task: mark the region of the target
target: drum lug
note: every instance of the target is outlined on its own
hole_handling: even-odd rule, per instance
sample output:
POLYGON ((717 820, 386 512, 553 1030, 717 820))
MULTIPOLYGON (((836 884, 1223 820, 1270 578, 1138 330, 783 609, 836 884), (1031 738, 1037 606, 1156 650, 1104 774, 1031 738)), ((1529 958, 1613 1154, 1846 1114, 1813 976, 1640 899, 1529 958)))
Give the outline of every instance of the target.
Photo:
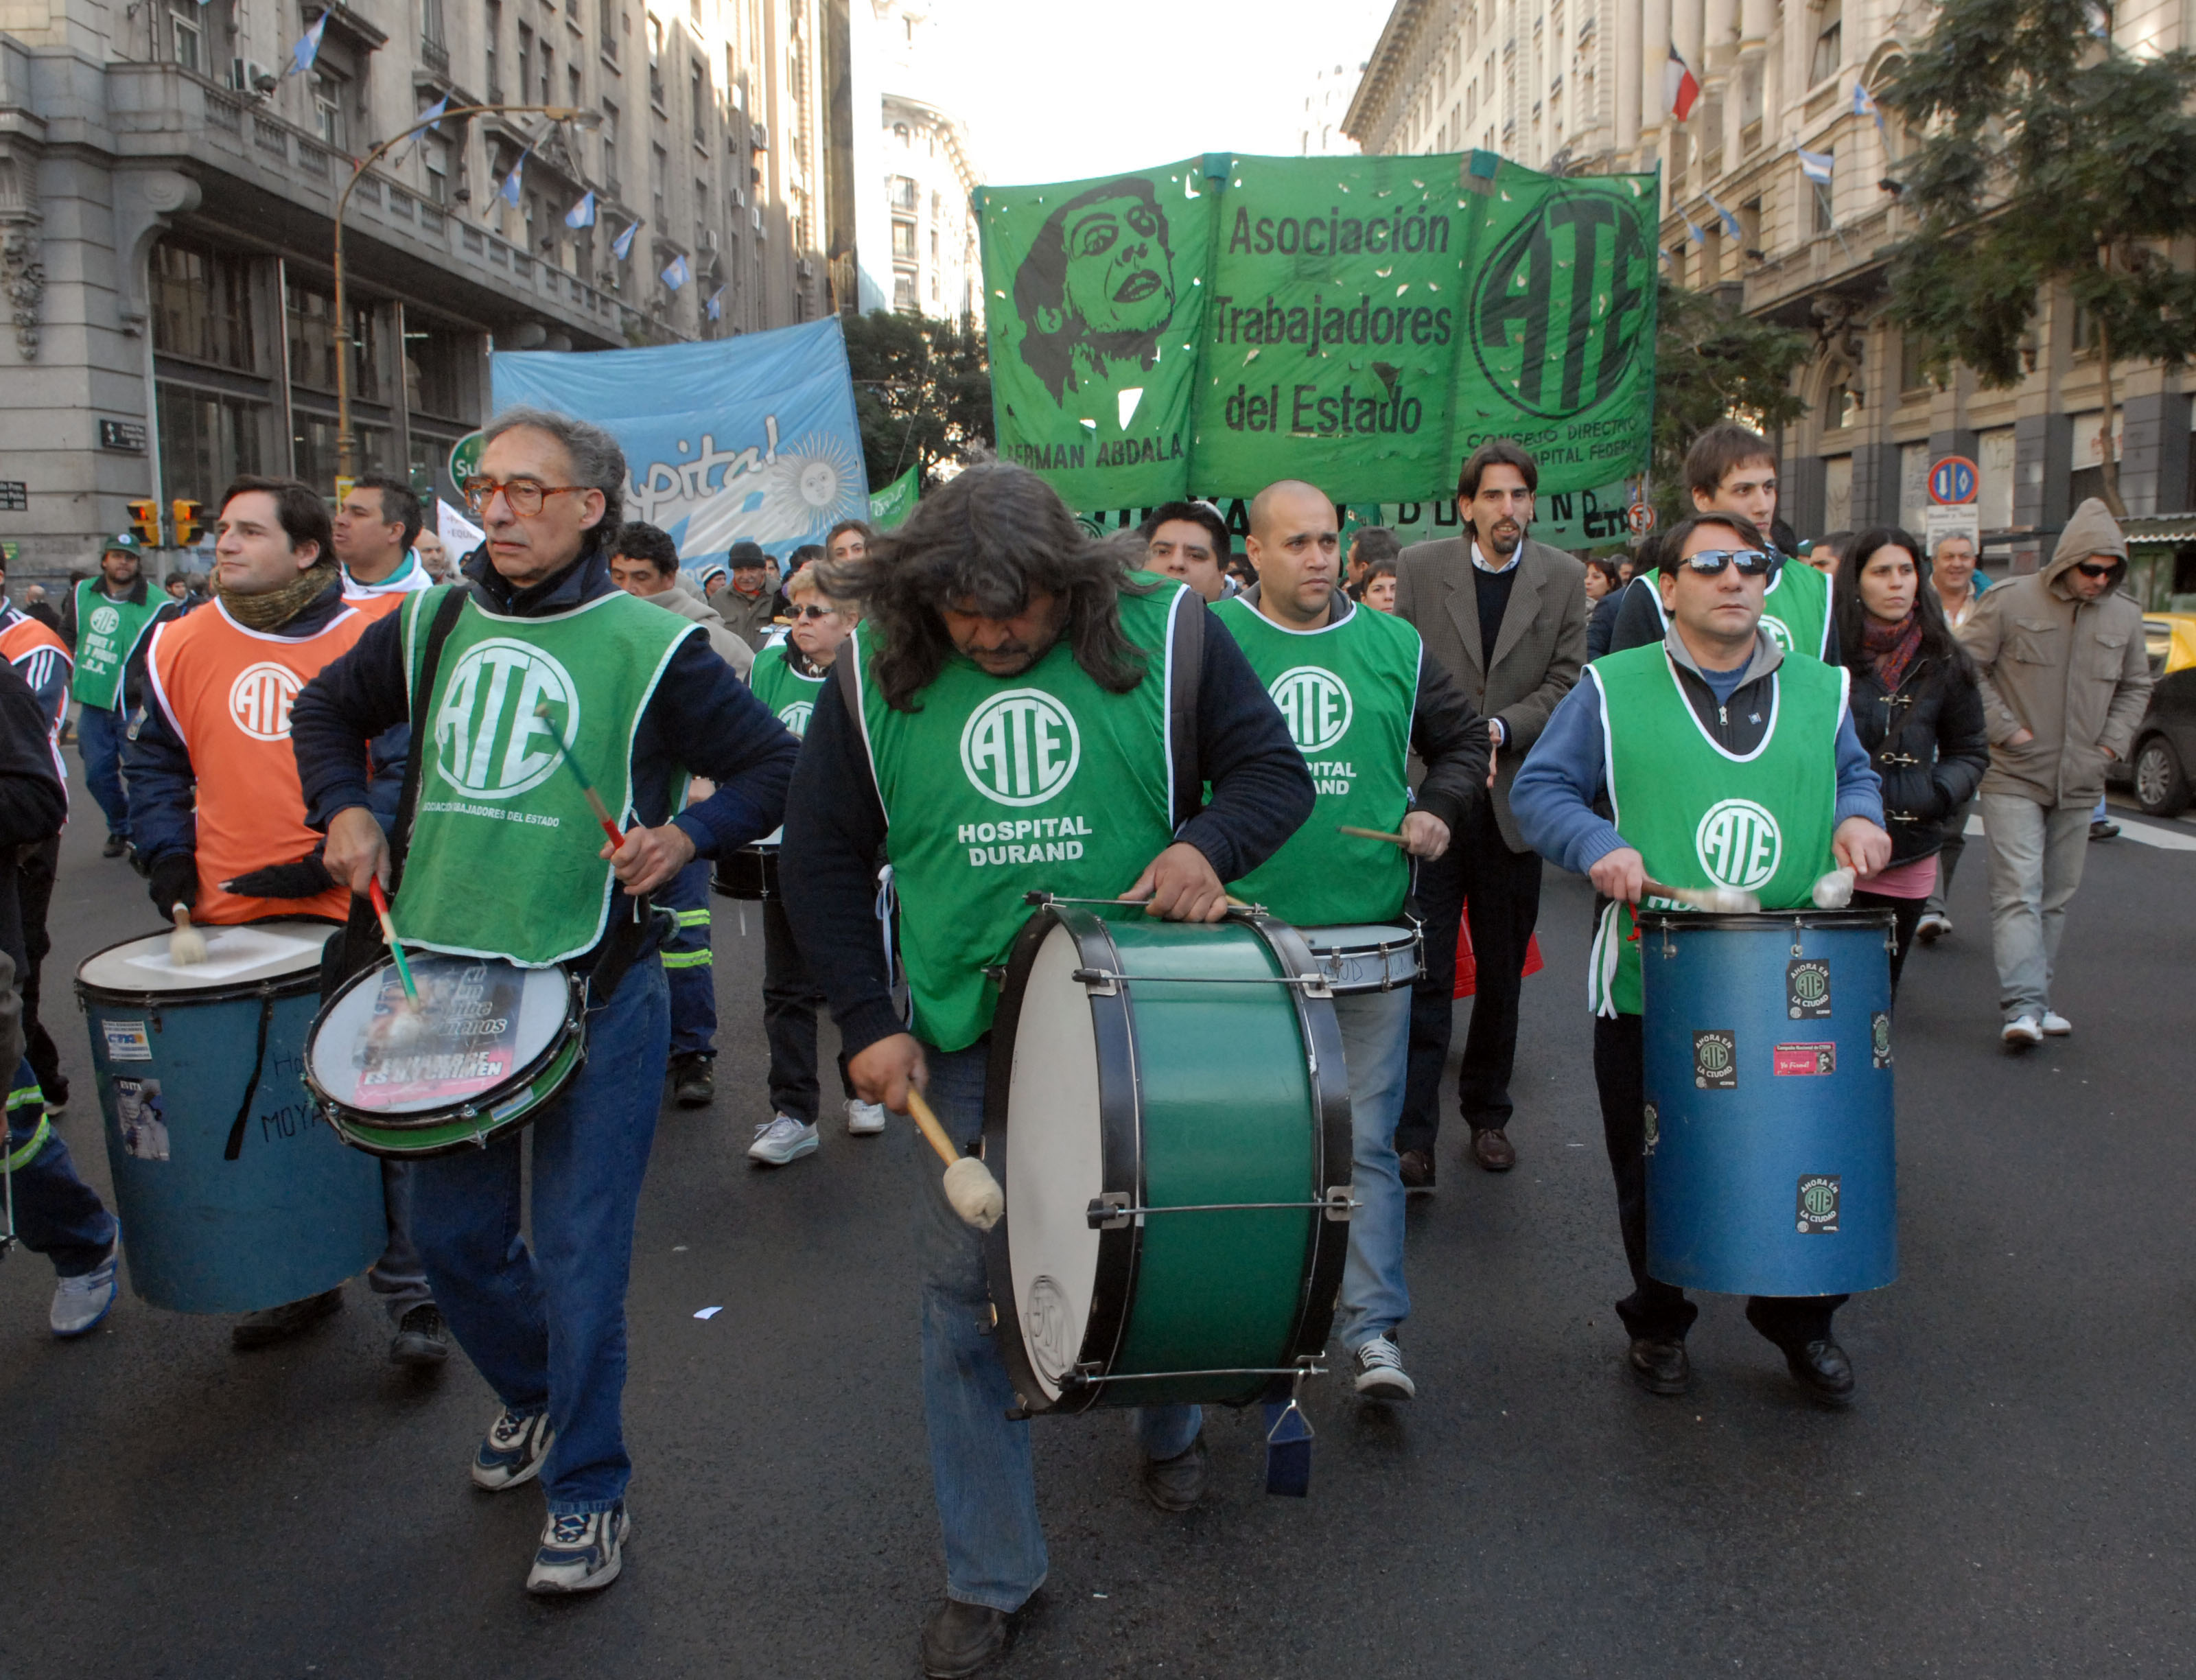
POLYGON ((1332 1222, 1348 1222, 1361 1204, 1354 1196, 1352 1185, 1330 1186, 1326 1192, 1324 1214, 1326 1220, 1332 1222))
POLYGON ((1103 1193, 1091 1201, 1086 1210, 1087 1224, 1091 1230, 1113 1230, 1127 1228, 1131 1224, 1133 1198, 1128 1192, 1113 1192, 1103 1193))
POLYGON ((1325 973, 1315 972, 1297 977, 1298 983, 1303 985, 1304 996, 1331 1000, 1333 995, 1329 978, 1325 973))
POLYGON ((1113 996, 1119 995, 1119 977, 1111 971, 1085 967, 1073 970, 1071 979, 1084 984, 1092 996, 1113 996))

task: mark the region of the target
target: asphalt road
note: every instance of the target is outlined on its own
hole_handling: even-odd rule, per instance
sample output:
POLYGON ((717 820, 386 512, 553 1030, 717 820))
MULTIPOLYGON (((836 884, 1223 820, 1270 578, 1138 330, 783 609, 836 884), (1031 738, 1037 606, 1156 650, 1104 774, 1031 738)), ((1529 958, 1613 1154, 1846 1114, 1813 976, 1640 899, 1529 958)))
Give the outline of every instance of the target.
MULTIPOLYGON (((1053 1570, 1003 1676, 1245 1676, 2161 1675, 2196 1670, 2189 1512, 2196 1507, 2188 1396, 2196 1391, 2196 1137, 2190 1133, 2196 825, 2181 846, 2096 846, 2066 939, 2057 1001, 2078 1031, 2019 1059, 1998 1048, 1979 847, 1957 880, 1955 937, 1911 961, 1898 1025, 1903 1279, 1840 1315, 1863 1386, 1848 1415, 1806 1406, 1729 1298, 1711 1298, 1692 1339, 1696 1393, 1673 1402, 1633 1388, 1610 1303, 1625 1282, 1588 1065, 1584 883, 1551 875, 1541 924, 1549 969, 1528 983, 1513 1174, 1480 1175, 1444 1138, 1440 1193, 1411 1209, 1409 1362, 1423 1397, 1408 1409, 1360 1408, 1336 1377, 1315 1385, 1313 1497, 1264 1497, 1255 1413, 1213 1417, 1211 1489, 1198 1511, 1164 1517, 1141 1500, 1121 1419, 1043 1420, 1034 1426, 1053 1570)), ((541 1603, 520 1589, 542 1510, 537 1492, 477 1495, 465 1467, 494 1404, 466 1365, 420 1381, 384 1364, 384 1325, 358 1282, 344 1315, 277 1352, 232 1354, 226 1321, 159 1313, 126 1296, 99 1334, 61 1345, 44 1331, 50 1268, 20 1252, 0 1267, 0 1677, 904 1676, 942 1579, 918 1396, 909 1131, 856 1140, 832 1124, 820 1154, 775 1174, 750 1169, 742 1152, 765 1108, 758 1003, 760 938, 719 914, 720 1096, 714 1111, 665 1113, 642 1206, 630 1302, 633 1538, 622 1580, 587 1601, 541 1603)), ((136 877, 96 856, 97 823, 78 823, 66 849, 47 1017, 83 1084, 65 1133, 102 1191, 108 1178, 68 976, 85 953, 154 925, 136 877)))

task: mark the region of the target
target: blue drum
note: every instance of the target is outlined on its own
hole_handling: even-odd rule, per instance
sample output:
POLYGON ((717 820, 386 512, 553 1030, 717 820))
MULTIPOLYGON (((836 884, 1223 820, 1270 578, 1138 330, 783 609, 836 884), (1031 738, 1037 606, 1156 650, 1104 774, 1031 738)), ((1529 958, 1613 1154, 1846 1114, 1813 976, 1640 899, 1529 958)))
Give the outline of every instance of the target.
POLYGON ((88 1017, 94 1065, 129 1278, 135 1292, 154 1307, 218 1314, 257 1310, 313 1295, 366 1269, 386 1245, 380 1163, 346 1146, 318 1115, 302 1080, 306 1036, 317 1011, 321 948, 332 930, 327 923, 288 919, 233 927, 202 927, 210 951, 204 964, 173 967, 165 932, 114 945, 89 958, 77 973, 77 996, 88 1017))
POLYGON ((1897 1277, 1893 1083, 1888 953, 1893 924, 1889 910, 1808 910, 1741 915, 1643 910, 1638 918, 1644 988, 1647 1272, 1673 1285, 1722 1293, 1806 1297, 1888 1286, 1897 1277))

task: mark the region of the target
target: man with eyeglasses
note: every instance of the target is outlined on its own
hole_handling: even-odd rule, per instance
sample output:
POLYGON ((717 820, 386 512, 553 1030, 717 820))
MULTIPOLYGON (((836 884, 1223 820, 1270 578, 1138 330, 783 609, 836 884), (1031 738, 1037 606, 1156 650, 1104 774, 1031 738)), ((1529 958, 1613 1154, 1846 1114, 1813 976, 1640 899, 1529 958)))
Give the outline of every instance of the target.
POLYGON ((1976 665, 1991 745, 1991 763, 1979 787, 1979 805, 1990 841, 1989 883, 2004 1045, 2016 1052, 2072 1031, 2072 1022, 2052 1007, 2052 982, 2066 909, 2082 879, 2093 813, 2104 792, 2106 765, 2130 753, 2153 687, 2138 604, 2119 591, 2129 553, 2124 534, 2101 499, 2084 500, 2068 521, 2049 563, 2037 573, 1999 582, 1980 596, 1957 636, 1976 665))
POLYGON ((689 622, 632 598, 611 580, 606 537, 618 528, 627 462, 610 433, 561 413, 520 407, 491 419, 468 499, 487 540, 465 565, 465 583, 413 595, 298 692, 291 726, 309 823, 327 831, 326 867, 356 894, 392 875, 391 846, 368 808, 364 742, 394 723, 413 720, 414 782, 393 831, 404 855, 392 912, 396 932, 413 947, 563 970, 585 979, 586 1062, 529 1127, 531 1221, 522 1237, 521 1138, 509 1131, 484 1146, 415 1163, 413 1233, 453 1333, 501 1404, 470 1469, 474 1485, 495 1492, 540 1478, 549 1514, 526 1585, 545 1595, 598 1590, 621 1572, 631 1464, 622 1433, 626 1296, 638 1201, 656 1122, 670 1028, 662 923, 650 898, 690 863, 746 845, 777 826, 798 747, 689 622), (584 777, 609 806, 621 838, 606 845, 581 788, 584 777), (690 776, 716 783, 708 798, 675 808, 690 776))
MULTIPOLYGON (((1631 1339, 1627 1364, 1634 1380, 1651 1394, 1681 1395, 1690 1380, 1685 1337, 1698 1310, 1679 1289, 1647 1275, 1641 971, 1635 915, 1649 880, 1685 886, 1748 886, 1770 909, 1809 904, 1814 881, 1836 864, 1869 877, 1890 859, 1878 777, 1852 730, 1843 668, 1790 653, 1761 624, 1771 560, 1759 530, 1742 515, 1705 511, 1677 525, 1662 544, 1659 589, 1669 628, 1661 642, 1604 655, 1558 707, 1511 788, 1511 808, 1528 840, 1547 858, 1592 879, 1601 898, 1589 971, 1595 1075, 1633 1292, 1615 1307, 1631 1339), (1713 880, 1696 834, 1712 806, 1742 798, 1764 809, 1778 833, 1777 870, 1765 883, 1713 880), (1604 794, 1622 818, 1622 833, 1594 807, 1604 794)), ((1750 1299, 1748 1322, 1783 1352, 1794 1382, 1821 1405, 1845 1406, 1855 1390, 1851 1364, 1832 1335, 1832 1316, 1846 1296, 1750 1299)))

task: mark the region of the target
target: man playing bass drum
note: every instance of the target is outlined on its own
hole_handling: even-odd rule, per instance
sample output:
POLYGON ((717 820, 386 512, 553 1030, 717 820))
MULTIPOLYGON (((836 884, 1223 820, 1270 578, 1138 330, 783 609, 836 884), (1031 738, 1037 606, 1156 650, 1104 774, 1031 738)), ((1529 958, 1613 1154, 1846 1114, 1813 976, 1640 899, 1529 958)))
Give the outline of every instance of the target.
MULTIPOLYGON (((1274 700, 1313 773, 1319 796, 1314 815, 1266 863, 1230 884, 1234 893, 1305 931, 1315 954, 1342 944, 1341 927, 1408 938, 1404 904, 1412 885, 1410 857, 1438 857, 1484 788, 1488 736, 1464 692, 1424 654, 1418 632, 1401 619, 1356 606, 1338 589, 1339 534, 1332 502, 1309 483, 1286 480, 1267 487, 1251 504, 1246 549, 1260 582, 1214 609, 1274 700), (1428 766, 1414 810, 1406 771, 1413 748, 1428 766), (1407 847, 1341 832, 1343 826, 1401 834, 1407 847)), ((1407 976, 1396 984, 1338 991, 1333 1002, 1348 1068, 1352 1117, 1354 1213, 1341 1294, 1340 1338, 1351 1354, 1355 1391, 1371 1400, 1404 1400, 1416 1394, 1394 1336, 1410 1307, 1403 1271, 1403 1189, 1394 1140, 1404 1094, 1413 992, 1407 976)))
MULTIPOLYGON (((1180 921, 1217 921, 1226 910, 1224 880, 1250 874, 1305 819, 1314 799, 1303 758, 1243 655, 1182 585, 1126 570, 1118 551, 1093 543, 1055 493, 1032 472, 1005 465, 972 468, 928 499, 860 563, 824 569, 824 588, 866 612, 818 695, 789 802, 782 875, 800 951, 829 1001, 858 1095, 904 1112, 910 1086, 925 1089, 950 1135, 966 1149, 980 1135, 995 993, 985 971, 1003 961, 1028 913, 1025 892, 1147 901, 1150 913, 1180 921), (893 867, 914 1017, 911 1033, 895 1013, 874 915, 873 869, 881 847, 893 867), (1003 732, 1041 713, 1048 739, 1077 743, 1066 754, 967 747, 990 719, 1003 732), (1046 846, 972 846, 966 836, 1008 820, 1027 834, 1073 825, 1078 840, 1046 846), (1193 719, 1188 768, 1170 749, 1169 714, 1193 719), (1193 694, 1174 692, 1193 660, 1202 674, 1193 694), (1199 779, 1211 783, 1211 802, 1197 810, 1199 779)), ((947 1556, 947 1601, 925 1626, 922 1661, 932 1677, 972 1675, 1005 1648, 1009 1621, 1047 1575, 1026 1421, 1008 1420, 1016 1400, 992 1326, 982 1239, 952 1211, 935 1172, 926 1170, 922 1233, 923 1383, 934 1486, 947 1556)), ((1135 1413, 1147 1496, 1164 1510, 1188 1510, 1205 1477, 1199 1408, 1171 1405, 1135 1413)))

